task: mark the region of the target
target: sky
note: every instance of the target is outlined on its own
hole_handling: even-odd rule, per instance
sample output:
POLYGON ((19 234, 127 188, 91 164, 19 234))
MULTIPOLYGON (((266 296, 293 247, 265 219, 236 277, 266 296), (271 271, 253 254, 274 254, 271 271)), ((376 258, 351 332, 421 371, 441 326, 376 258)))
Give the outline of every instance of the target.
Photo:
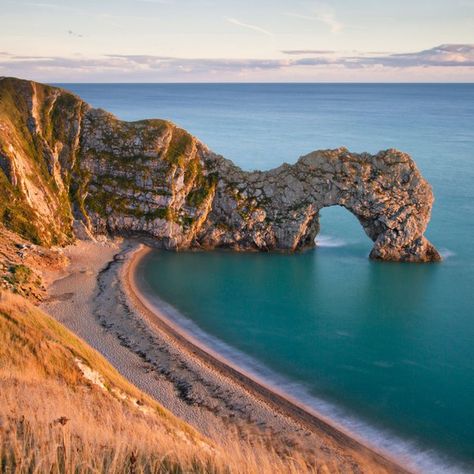
POLYGON ((0 0, 0 76, 14 76, 46 82, 474 82, 474 0, 325 0, 31 0, 0 0))

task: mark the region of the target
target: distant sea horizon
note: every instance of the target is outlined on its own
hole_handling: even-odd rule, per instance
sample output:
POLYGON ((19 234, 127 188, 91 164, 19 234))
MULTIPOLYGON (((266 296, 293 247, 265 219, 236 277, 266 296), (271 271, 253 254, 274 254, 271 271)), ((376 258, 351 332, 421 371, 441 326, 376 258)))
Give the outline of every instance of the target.
MULTIPOLYGON (((130 81, 103 81, 99 82, 89 81, 72 81, 68 82, 46 81, 45 83, 61 87, 71 84, 84 84, 95 85, 99 84, 106 85, 118 85, 122 84, 127 85, 164 85, 169 84, 173 85, 178 84, 196 85, 203 84, 247 85, 254 85, 259 84, 266 85, 271 84, 294 85, 313 85, 328 84, 355 85, 359 84, 364 85, 382 84, 391 85, 431 85, 429 84, 439 85, 448 84, 446 85, 456 84, 467 85, 474 84, 474 81, 470 82, 462 81, 424 81, 420 82, 402 81, 385 82, 377 81, 372 82, 368 81, 367 82, 339 81, 323 81, 319 82, 315 81, 293 82, 277 81, 260 82, 216 81, 170 81, 166 82, 154 81, 150 82, 130 81)), ((38 82, 45 82, 43 81, 35 81, 38 82)))
POLYGON ((350 151, 375 153, 382 149, 397 148, 410 154, 426 179, 432 184, 436 201, 426 235, 445 256, 441 264, 402 264, 371 262, 367 257, 372 244, 353 215, 340 207, 321 211, 321 232, 316 250, 294 254, 244 254, 225 252, 192 253, 152 252, 141 268, 144 278, 156 294, 175 308, 190 325, 239 354, 278 377, 274 383, 299 389, 331 410, 328 415, 393 453, 410 456, 425 472, 467 471, 474 469, 474 313, 473 309, 474 267, 474 130, 474 83, 273 83, 57 83, 77 94, 93 106, 103 108, 126 120, 157 118, 172 120, 206 143, 213 150, 247 170, 272 168, 317 149, 347 147, 350 151))

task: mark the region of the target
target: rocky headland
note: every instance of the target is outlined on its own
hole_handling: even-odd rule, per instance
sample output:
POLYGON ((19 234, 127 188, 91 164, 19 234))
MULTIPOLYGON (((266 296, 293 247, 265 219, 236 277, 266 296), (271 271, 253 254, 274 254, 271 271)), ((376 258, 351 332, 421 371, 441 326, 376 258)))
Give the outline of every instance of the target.
POLYGON ((439 253, 423 235, 429 221, 433 198, 431 187, 421 175, 410 156, 394 149, 383 151, 375 155, 350 153, 346 148, 316 151, 302 157, 293 165, 285 164, 268 171, 247 172, 212 151, 186 131, 165 120, 121 121, 106 111, 92 108, 77 96, 59 88, 12 78, 1 78, 0 86, 0 219, 8 228, 35 243, 45 245, 64 245, 79 237, 92 237, 99 234, 138 234, 151 237, 156 245, 169 249, 204 248, 229 248, 237 250, 296 250, 314 246, 319 229, 319 210, 339 204, 355 215, 374 244, 370 258, 391 261, 429 262, 441 260, 439 253))

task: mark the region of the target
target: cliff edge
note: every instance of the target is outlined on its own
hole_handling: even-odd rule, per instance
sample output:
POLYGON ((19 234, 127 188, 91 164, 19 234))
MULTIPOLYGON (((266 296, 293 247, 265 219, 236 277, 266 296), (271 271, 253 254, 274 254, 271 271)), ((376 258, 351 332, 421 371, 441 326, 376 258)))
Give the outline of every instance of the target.
POLYGON ((345 148, 317 151, 302 157, 293 165, 284 164, 274 170, 247 172, 210 150, 193 136, 168 121, 156 120, 125 122, 102 110, 92 108, 78 97, 62 89, 15 78, 0 78, 0 219, 7 227, 34 242, 45 245, 63 245, 73 241, 76 235, 85 236, 99 234, 142 234, 153 238, 158 245, 170 249, 227 247, 238 250, 296 250, 314 246, 319 229, 319 210, 332 205, 343 206, 355 215, 374 244, 370 257, 381 260, 423 262, 440 261, 440 254, 423 235, 429 222, 433 198, 432 190, 409 155, 393 149, 380 152, 376 155, 351 153, 345 148))

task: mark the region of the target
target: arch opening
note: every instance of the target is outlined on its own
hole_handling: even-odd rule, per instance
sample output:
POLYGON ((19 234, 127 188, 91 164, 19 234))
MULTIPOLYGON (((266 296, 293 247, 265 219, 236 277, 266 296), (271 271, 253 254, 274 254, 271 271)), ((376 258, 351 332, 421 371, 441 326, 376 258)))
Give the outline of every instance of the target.
POLYGON ((368 237, 359 219, 348 209, 340 205, 332 205, 321 209, 319 213, 319 232, 315 239, 316 247, 321 248, 335 249, 340 248, 352 248, 365 254, 369 255, 373 242, 368 237))

